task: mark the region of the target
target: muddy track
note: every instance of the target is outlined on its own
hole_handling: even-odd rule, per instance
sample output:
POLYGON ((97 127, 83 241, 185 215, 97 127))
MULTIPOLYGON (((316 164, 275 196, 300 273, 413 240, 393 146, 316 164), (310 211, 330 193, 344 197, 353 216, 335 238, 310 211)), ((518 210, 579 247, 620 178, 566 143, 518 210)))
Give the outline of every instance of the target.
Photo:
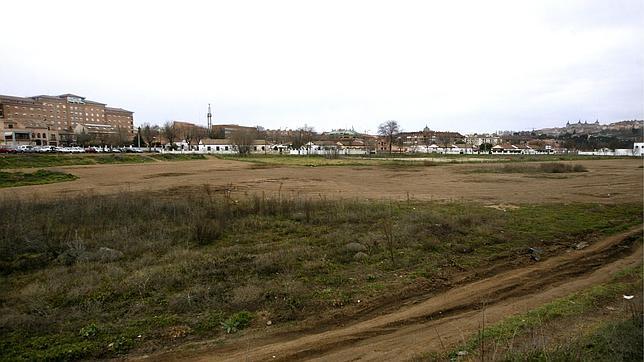
POLYGON ((198 361, 244 361, 321 359, 337 361, 352 360, 404 360, 425 352, 443 350, 462 342, 479 330, 483 315, 487 324, 498 322, 509 315, 525 312, 552 300, 609 280, 612 274, 628 266, 634 266, 642 262, 642 245, 637 241, 642 233, 642 225, 628 231, 598 241, 584 249, 572 251, 522 268, 506 271, 490 277, 455 288, 392 312, 356 322, 348 321, 346 325, 337 325, 321 332, 270 336, 261 338, 246 337, 232 344, 201 351, 196 355, 184 352, 175 354, 171 352, 156 356, 163 360, 184 359, 198 361))

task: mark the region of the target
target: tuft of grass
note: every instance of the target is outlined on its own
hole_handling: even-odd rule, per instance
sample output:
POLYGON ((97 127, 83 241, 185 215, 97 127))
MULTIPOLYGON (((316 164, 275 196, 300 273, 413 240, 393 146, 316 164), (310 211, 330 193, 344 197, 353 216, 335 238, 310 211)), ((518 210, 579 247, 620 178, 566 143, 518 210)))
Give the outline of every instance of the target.
POLYGON ((240 330, 244 329, 249 326, 253 318, 253 314, 247 311, 242 311, 234 314, 221 323, 221 325, 225 332, 229 334, 234 333, 240 330))
POLYGON ((41 169, 31 173, 19 172, 0 172, 0 188, 45 184, 77 180, 78 177, 72 174, 41 169))

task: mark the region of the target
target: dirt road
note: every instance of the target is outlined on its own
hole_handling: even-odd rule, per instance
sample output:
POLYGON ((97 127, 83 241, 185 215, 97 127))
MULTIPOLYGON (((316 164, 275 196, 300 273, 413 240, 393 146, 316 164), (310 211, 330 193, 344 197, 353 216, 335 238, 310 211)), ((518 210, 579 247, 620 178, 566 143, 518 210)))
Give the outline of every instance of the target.
POLYGON ((484 314, 487 324, 495 323, 510 315, 521 313, 553 300, 602 282, 610 280, 612 274, 629 266, 635 266, 642 262, 642 248, 631 236, 641 234, 642 226, 599 241, 584 249, 567 253, 517 270, 508 271, 470 284, 455 288, 387 314, 374 316, 363 321, 336 326, 325 331, 311 334, 243 338, 233 344, 209 350, 202 350, 199 355, 170 353, 154 358, 163 360, 222 361, 310 360, 344 361, 367 360, 405 360, 429 351, 437 351, 457 345, 478 331, 484 314))
POLYGON ((366 167, 292 167, 256 168, 251 163, 213 159, 200 161, 160 162, 141 164, 74 166, 54 168, 80 176, 77 181, 43 185, 0 189, 0 198, 34 198, 43 199, 82 194, 110 194, 127 191, 148 191, 175 195, 183 193, 190 193, 206 184, 216 189, 232 185, 236 194, 263 192, 269 194, 278 192, 315 197, 342 198, 403 199, 408 196, 420 200, 463 200, 496 203, 563 202, 591 202, 614 203, 642 201, 643 192, 642 159, 592 160, 572 161, 584 165, 590 172, 563 174, 504 174, 467 172, 473 169, 492 166, 485 164, 467 164, 406 168, 366 167))

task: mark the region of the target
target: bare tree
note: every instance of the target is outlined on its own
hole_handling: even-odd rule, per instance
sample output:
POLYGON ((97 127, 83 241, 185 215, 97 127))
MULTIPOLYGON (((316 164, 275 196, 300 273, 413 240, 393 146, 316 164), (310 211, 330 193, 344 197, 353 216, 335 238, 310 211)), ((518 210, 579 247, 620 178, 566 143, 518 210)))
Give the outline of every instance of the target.
POLYGON ((122 127, 118 126, 116 131, 115 138, 115 142, 114 142, 116 145, 121 147, 127 145, 125 144, 131 143, 131 140, 130 135, 127 129, 122 127))
POLYGON ((192 133, 191 137, 195 144, 198 145, 204 138, 208 137, 209 132, 207 128, 198 126, 197 127, 193 127, 191 131, 192 133))
POLYGON ((188 144, 188 148, 191 149, 193 144, 198 145, 201 140, 207 137, 208 133, 207 128, 199 126, 190 126, 182 128, 180 137, 184 139, 188 144))
POLYGON ((76 135, 76 143, 80 145, 85 147, 92 143, 93 139, 94 141, 94 136, 86 132, 84 128, 83 129, 80 133, 76 135))
MULTIPOLYGON (((305 125, 292 132, 291 139, 291 144, 293 148, 298 149, 306 145, 313 140, 314 128, 305 124, 305 125)), ((308 151, 308 145, 307 148, 308 151)))
POLYGON ((148 147, 148 150, 151 150, 152 145, 155 141, 159 135, 160 133, 159 127, 156 125, 150 125, 149 123, 145 123, 141 128, 141 136, 144 142, 148 147))
POLYGON ((170 149, 174 151, 175 145, 174 146, 175 141, 179 138, 179 130, 175 123, 173 122, 167 121, 162 128, 162 134, 166 139, 170 145, 170 149))
POLYGON ((400 127, 397 122, 393 120, 388 121, 383 123, 379 125, 378 130, 378 134, 386 138, 388 142, 389 146, 389 153, 392 154, 392 145, 394 141, 394 137, 400 132, 400 127))
POLYGON ((231 139, 233 143, 240 155, 246 155, 250 153, 253 142, 256 139, 257 133, 255 130, 245 129, 240 129, 233 132, 231 136, 231 139))

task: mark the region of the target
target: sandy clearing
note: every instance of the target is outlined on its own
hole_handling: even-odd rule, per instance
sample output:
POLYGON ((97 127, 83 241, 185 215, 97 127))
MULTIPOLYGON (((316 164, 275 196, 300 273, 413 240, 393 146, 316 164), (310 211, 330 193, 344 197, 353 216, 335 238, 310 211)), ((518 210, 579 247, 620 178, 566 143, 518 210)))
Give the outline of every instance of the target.
POLYGON ((643 177, 642 160, 634 159, 572 161, 584 165, 591 171, 586 173, 535 175, 485 173, 468 173, 469 170, 488 166, 479 164, 465 164, 410 168, 364 167, 290 167, 254 168, 251 163, 214 159, 177 162, 159 162, 144 164, 98 165, 54 167, 79 176, 78 180, 71 182, 0 189, 0 198, 34 198, 43 199, 73 196, 79 194, 111 194, 131 191, 176 192, 189 192, 206 184, 218 189, 232 185, 235 194, 262 192, 275 194, 281 189, 282 193, 312 197, 387 199, 404 199, 408 197, 421 200, 464 200, 491 203, 579 202, 621 203, 643 200, 643 177))

